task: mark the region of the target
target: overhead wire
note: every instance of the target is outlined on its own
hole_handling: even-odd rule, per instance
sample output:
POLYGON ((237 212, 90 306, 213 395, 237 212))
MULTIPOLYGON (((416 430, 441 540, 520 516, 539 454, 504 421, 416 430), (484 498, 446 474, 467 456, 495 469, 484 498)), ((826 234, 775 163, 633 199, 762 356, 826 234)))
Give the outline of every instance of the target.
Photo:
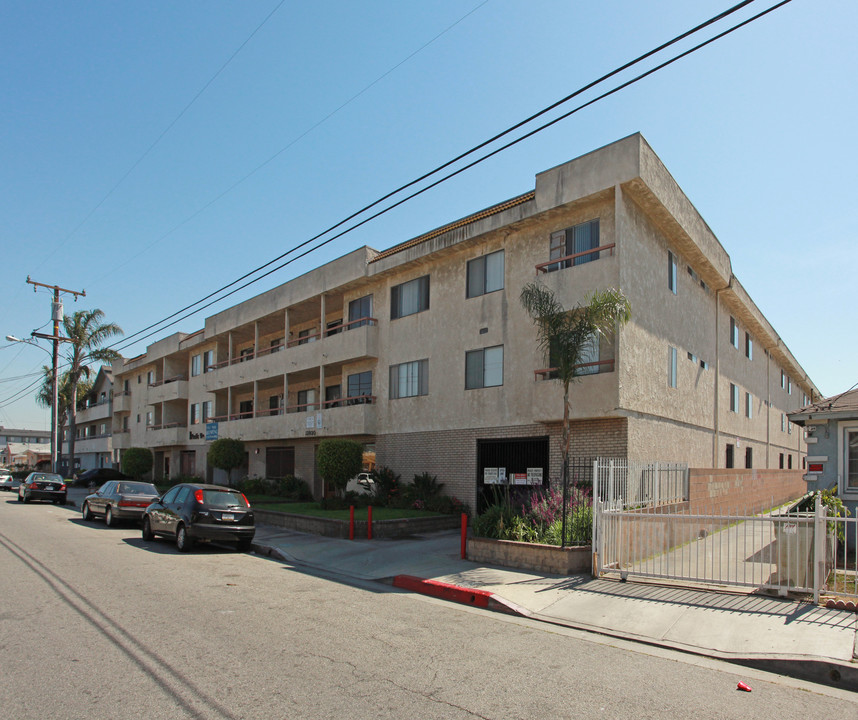
POLYGON ((596 97, 478 158, 319 243, 302 253, 216 298, 212 298, 311 243, 402 191, 415 185, 521 127, 628 68, 677 42, 748 5, 755 0, 746 0, 603 76, 467 151, 431 171, 385 195, 311 238, 295 246, 273 259, 193 303, 125 338, 112 347, 119 350, 132 346, 198 313, 257 282, 288 265, 450 179, 567 118, 585 108, 612 95, 749 24, 792 1, 785 0, 743 21, 596 97), (182 313, 197 307, 194 311, 177 318, 182 313), (149 329, 154 331, 144 335, 149 329))

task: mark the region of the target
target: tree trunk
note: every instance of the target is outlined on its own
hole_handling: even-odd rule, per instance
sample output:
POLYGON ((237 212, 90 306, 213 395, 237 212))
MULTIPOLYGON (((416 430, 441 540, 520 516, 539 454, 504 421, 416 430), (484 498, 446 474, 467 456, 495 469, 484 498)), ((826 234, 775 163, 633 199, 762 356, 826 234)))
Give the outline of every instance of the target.
POLYGON ((69 423, 69 445, 68 474, 69 477, 74 477, 76 426, 76 399, 77 385, 73 382, 71 390, 71 403, 68 411, 69 423))

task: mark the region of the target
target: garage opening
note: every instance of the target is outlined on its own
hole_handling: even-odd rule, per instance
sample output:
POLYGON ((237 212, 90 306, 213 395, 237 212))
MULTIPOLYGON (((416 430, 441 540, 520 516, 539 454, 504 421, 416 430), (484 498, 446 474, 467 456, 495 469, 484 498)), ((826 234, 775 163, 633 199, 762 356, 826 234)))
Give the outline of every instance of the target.
POLYGON ((527 476, 528 470, 532 475, 539 475, 534 470, 541 471, 542 483, 541 487, 545 488, 549 487, 549 436, 530 438, 486 439, 477 441, 477 514, 482 513, 489 505, 493 504, 498 493, 508 488, 513 503, 524 499, 532 487, 524 484, 514 484, 516 477, 527 476), (500 470, 499 475, 507 479, 507 485, 491 483, 495 469, 500 470))

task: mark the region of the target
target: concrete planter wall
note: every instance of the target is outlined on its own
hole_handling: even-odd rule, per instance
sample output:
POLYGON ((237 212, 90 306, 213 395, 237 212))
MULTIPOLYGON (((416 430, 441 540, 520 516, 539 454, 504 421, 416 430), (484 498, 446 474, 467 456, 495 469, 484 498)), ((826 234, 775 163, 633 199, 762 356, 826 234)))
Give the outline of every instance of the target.
MULTIPOLYGON (((254 512, 257 522, 302 532, 337 538, 349 538, 349 525, 348 521, 308 516, 254 508, 254 512)), ((416 534, 459 528, 461 523, 460 516, 448 515, 441 516, 373 521, 373 538, 398 538, 416 534)), ((355 521, 355 538, 367 538, 367 521, 355 521)))
POLYGON ((592 549, 590 545, 564 548, 540 544, 475 537, 469 537, 467 543, 467 560, 519 569, 530 570, 560 575, 568 575, 590 572, 592 568, 592 549))

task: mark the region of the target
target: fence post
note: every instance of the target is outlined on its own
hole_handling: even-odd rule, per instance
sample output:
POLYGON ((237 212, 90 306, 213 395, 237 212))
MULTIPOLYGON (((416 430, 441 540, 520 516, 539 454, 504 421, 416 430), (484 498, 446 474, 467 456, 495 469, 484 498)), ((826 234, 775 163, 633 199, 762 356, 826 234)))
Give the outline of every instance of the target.
POLYGON ((818 604, 821 587, 825 581, 826 562, 827 530, 826 513, 818 491, 815 497, 814 528, 813 579, 813 592, 814 604, 818 604))
POLYGON ((349 534, 349 539, 354 541, 354 505, 351 505, 350 508, 349 534))
POLYGON ((660 499, 660 472, 659 463, 655 461, 654 466, 654 477, 653 500, 653 505, 658 507, 660 499))

